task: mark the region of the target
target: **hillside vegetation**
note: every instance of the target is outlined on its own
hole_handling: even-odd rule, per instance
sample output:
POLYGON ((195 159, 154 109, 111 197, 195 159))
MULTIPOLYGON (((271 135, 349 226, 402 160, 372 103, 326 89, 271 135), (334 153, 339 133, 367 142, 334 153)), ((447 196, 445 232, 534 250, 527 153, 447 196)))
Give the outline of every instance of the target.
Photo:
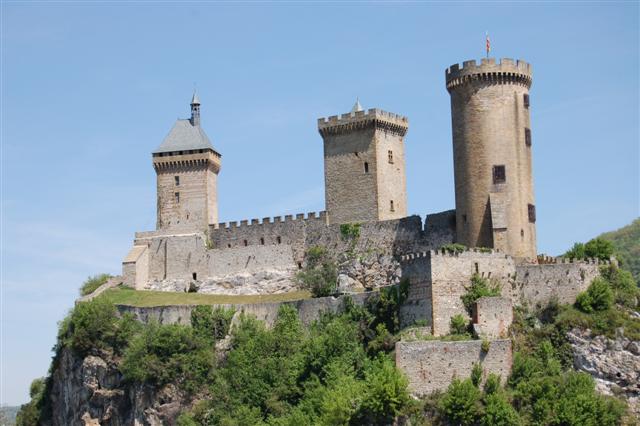
POLYGON ((601 234, 600 238, 611 242, 623 266, 632 273, 636 282, 640 284, 640 217, 628 225, 617 230, 601 234))

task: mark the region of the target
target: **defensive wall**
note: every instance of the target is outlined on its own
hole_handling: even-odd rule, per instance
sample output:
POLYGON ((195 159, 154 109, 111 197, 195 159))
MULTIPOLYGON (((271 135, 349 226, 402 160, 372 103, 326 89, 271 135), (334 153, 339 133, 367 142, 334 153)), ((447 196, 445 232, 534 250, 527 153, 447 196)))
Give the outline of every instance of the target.
MULTIPOLYGON (((378 296, 378 292, 370 292, 345 296, 316 298, 293 301, 244 304, 225 304, 211 305, 213 309, 218 307, 235 309, 234 319, 242 314, 253 315, 257 319, 265 322, 268 327, 273 325, 277 317, 278 312, 281 306, 286 305, 294 307, 297 311, 300 319, 303 324, 308 326, 326 313, 340 313, 345 310, 347 297, 351 300, 355 306, 364 306, 370 298, 378 296)), ((174 305, 150 307, 138 307, 126 305, 116 305, 120 314, 131 313, 139 321, 144 323, 155 322, 162 324, 177 324, 190 325, 191 313, 198 305, 174 305)))
MULTIPOLYGON (((553 300, 563 303, 573 303, 578 293, 585 290, 594 278, 598 276, 600 267, 610 263, 592 259, 579 261, 558 258, 548 263, 537 264, 529 263, 516 263, 515 259, 498 251, 483 249, 475 249, 457 253, 451 253, 444 250, 428 251, 401 256, 402 278, 410 280, 410 288, 407 301, 401 312, 402 324, 406 326, 421 320, 431 327, 434 335, 439 336, 448 334, 450 330, 450 318, 458 314, 463 315, 468 321, 472 319, 463 304, 461 297, 468 291, 474 273, 489 280, 491 284, 499 286, 502 297, 508 299, 514 305, 527 305, 534 308, 544 306, 553 300)), ((506 314, 509 309, 496 302, 493 308, 506 314)), ((493 330, 500 325, 492 324, 493 330)))
POLYGON ((510 374, 512 363, 512 348, 510 340, 495 340, 490 342, 489 349, 485 352, 482 347, 483 342, 479 340, 471 340, 467 341, 397 341, 395 348, 396 366, 404 372, 409 382, 409 391, 416 396, 424 396, 436 391, 442 391, 446 389, 454 378, 463 379, 470 377, 474 364, 479 363, 483 369, 483 381, 491 373, 499 375, 504 383, 510 374))
MULTIPOLYGON (((292 277, 295 271, 303 267, 307 250, 315 246, 327 247, 329 253, 339 261, 344 261, 344 254, 348 252, 355 261, 367 262, 367 267, 353 268, 348 273, 354 279, 368 285, 371 281, 365 275, 367 270, 399 269, 397 256, 407 253, 435 248, 453 241, 455 230, 454 213, 450 211, 427 216, 425 226, 419 216, 375 222, 361 223, 358 237, 343 236, 340 224, 328 224, 326 212, 292 215, 281 217, 246 220, 219 224, 209 227, 208 236, 203 233, 172 234, 166 231, 137 232, 133 248, 123 263, 123 276, 126 285, 141 289, 152 281, 175 280, 201 281, 210 278, 272 270, 289 273, 292 277), (371 269, 371 263, 378 266, 371 269)), ((376 282, 374 286, 390 284, 376 282)))

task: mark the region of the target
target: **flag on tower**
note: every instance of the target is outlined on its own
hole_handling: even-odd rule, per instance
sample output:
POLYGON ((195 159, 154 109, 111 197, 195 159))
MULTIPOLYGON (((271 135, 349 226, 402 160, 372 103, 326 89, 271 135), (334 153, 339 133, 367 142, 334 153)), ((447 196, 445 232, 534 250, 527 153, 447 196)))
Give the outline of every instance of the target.
POLYGON ((487 31, 486 33, 486 50, 487 58, 489 57, 490 49, 491 51, 490 45, 490 41, 489 36, 487 31))

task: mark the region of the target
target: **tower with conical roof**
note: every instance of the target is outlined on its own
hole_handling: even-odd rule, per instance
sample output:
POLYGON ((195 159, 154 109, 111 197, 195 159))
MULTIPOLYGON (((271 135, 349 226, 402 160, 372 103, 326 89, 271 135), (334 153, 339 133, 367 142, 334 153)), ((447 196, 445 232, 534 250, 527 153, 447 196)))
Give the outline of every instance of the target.
POLYGON ((217 178, 221 163, 221 156, 213 147, 209 139, 200 125, 200 101, 195 91, 191 101, 191 119, 178 119, 159 147, 153 153, 153 165, 157 175, 157 230, 184 232, 205 232, 210 224, 216 224, 218 220, 217 195, 217 178))
POLYGON ((377 221, 404 218, 407 214, 405 162, 404 157, 404 137, 408 129, 408 121, 406 117, 376 109, 364 110, 357 99, 355 104, 349 113, 318 119, 318 129, 323 139, 324 145, 325 200, 328 219, 330 223, 346 223, 377 221))

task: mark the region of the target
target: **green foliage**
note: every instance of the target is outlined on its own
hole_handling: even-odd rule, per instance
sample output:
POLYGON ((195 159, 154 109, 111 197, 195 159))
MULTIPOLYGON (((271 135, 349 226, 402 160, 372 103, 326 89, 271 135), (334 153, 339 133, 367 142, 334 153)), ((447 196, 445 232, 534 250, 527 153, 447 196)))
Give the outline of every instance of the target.
POLYGON ((585 312, 589 313, 595 311, 603 311, 609 309, 613 303, 614 295, 612 290, 608 282, 602 278, 596 277, 592 282, 586 291, 579 294, 576 299, 576 307, 585 312))
POLYGON ((168 383, 176 383, 182 388, 191 393, 206 382, 210 375, 214 365, 214 353, 210 341, 198 335, 192 327, 177 324, 163 325, 152 323, 144 327, 143 331, 134 337, 125 352, 120 368, 126 380, 132 382, 157 384, 161 386, 168 383))
POLYGON ((465 245, 456 243, 449 243, 451 244, 447 244, 440 247, 440 250, 444 250, 449 253, 454 254, 458 254, 463 252, 467 250, 467 248, 465 245))
POLYGON ((92 276, 88 277, 81 287, 79 291, 81 296, 84 296, 92 293, 99 287, 107 282, 112 276, 108 274, 99 274, 92 276))
POLYGON ((479 363, 474 363, 472 369, 470 378, 474 386, 479 387, 482 380, 483 373, 483 369, 481 364, 479 363))
POLYGON ((89 353, 111 348, 117 353, 122 353, 132 335, 136 333, 140 326, 131 315, 125 315, 121 318, 117 317, 115 306, 103 298, 99 297, 88 302, 83 302, 76 305, 69 317, 63 321, 61 325, 59 339, 62 345, 71 347, 79 356, 84 356, 89 353))
POLYGON ((467 333, 469 325, 467 319, 461 314, 457 314, 450 318, 450 333, 456 335, 462 335, 467 333))
POLYGON ((564 257, 576 259, 593 258, 597 258, 601 260, 609 260, 614 255, 615 251, 613 244, 609 241, 598 237, 589 241, 585 244, 581 243, 575 243, 574 246, 563 255, 564 257))
POLYGON ((309 249, 306 254, 306 267, 296 275, 296 279, 304 288, 309 290, 314 297, 325 297, 335 293, 337 281, 337 270, 335 262, 329 256, 325 248, 320 246, 316 246, 309 249))
POLYGON ((628 225, 615 231, 609 232, 601 235, 600 238, 610 241, 613 245, 615 249, 615 255, 621 263, 622 266, 631 272, 636 283, 640 283, 640 217, 628 225))
POLYGON ((217 340, 223 339, 228 333, 235 310, 231 308, 218 307, 214 308, 206 305, 201 305, 194 308, 191 313, 191 325, 197 335, 206 339, 217 340))
POLYGON ((484 338, 482 339, 481 348, 484 353, 485 351, 485 353, 489 351, 491 343, 488 339, 484 338))
POLYGON ((43 406, 46 388, 46 378, 39 378, 33 380, 31 384, 29 393, 31 400, 27 403, 22 405, 19 410, 16 417, 16 426, 36 426, 40 425, 43 419, 43 406))
POLYGON ((501 289, 497 283, 490 283, 489 280, 476 273, 471 277, 471 285, 466 288, 466 293, 461 298, 464 305, 469 314, 471 314, 475 302, 482 297, 486 297, 501 296, 501 289))
POLYGON ((516 426, 522 424, 522 422, 517 412, 510 403, 505 393, 501 392, 494 392, 484 396, 484 414, 480 422, 481 426, 516 426))
POLYGON ((472 382, 470 378, 463 381, 455 378, 440 401, 440 409, 444 416, 450 423, 458 425, 472 425, 482 416, 481 392, 472 382))
POLYGON ((370 298, 367 309, 373 316, 371 327, 375 330, 381 322, 390 333, 395 334, 400 331, 400 309, 406 300, 408 296, 410 281, 404 278, 397 286, 391 286, 380 289, 378 298, 370 298))
POLYGON ((501 388, 501 377, 494 373, 490 373, 484 385, 484 393, 487 395, 491 395, 497 393, 501 388))
POLYGON ((615 295, 615 302, 630 308, 634 308, 638 305, 640 297, 640 289, 636 283, 631 273, 612 264, 601 268, 600 271, 602 276, 609 284, 613 290, 615 295))
POLYGON ((361 223, 348 223, 346 224, 340 224, 340 233, 342 238, 346 240, 356 240, 359 238, 361 230, 361 223))

